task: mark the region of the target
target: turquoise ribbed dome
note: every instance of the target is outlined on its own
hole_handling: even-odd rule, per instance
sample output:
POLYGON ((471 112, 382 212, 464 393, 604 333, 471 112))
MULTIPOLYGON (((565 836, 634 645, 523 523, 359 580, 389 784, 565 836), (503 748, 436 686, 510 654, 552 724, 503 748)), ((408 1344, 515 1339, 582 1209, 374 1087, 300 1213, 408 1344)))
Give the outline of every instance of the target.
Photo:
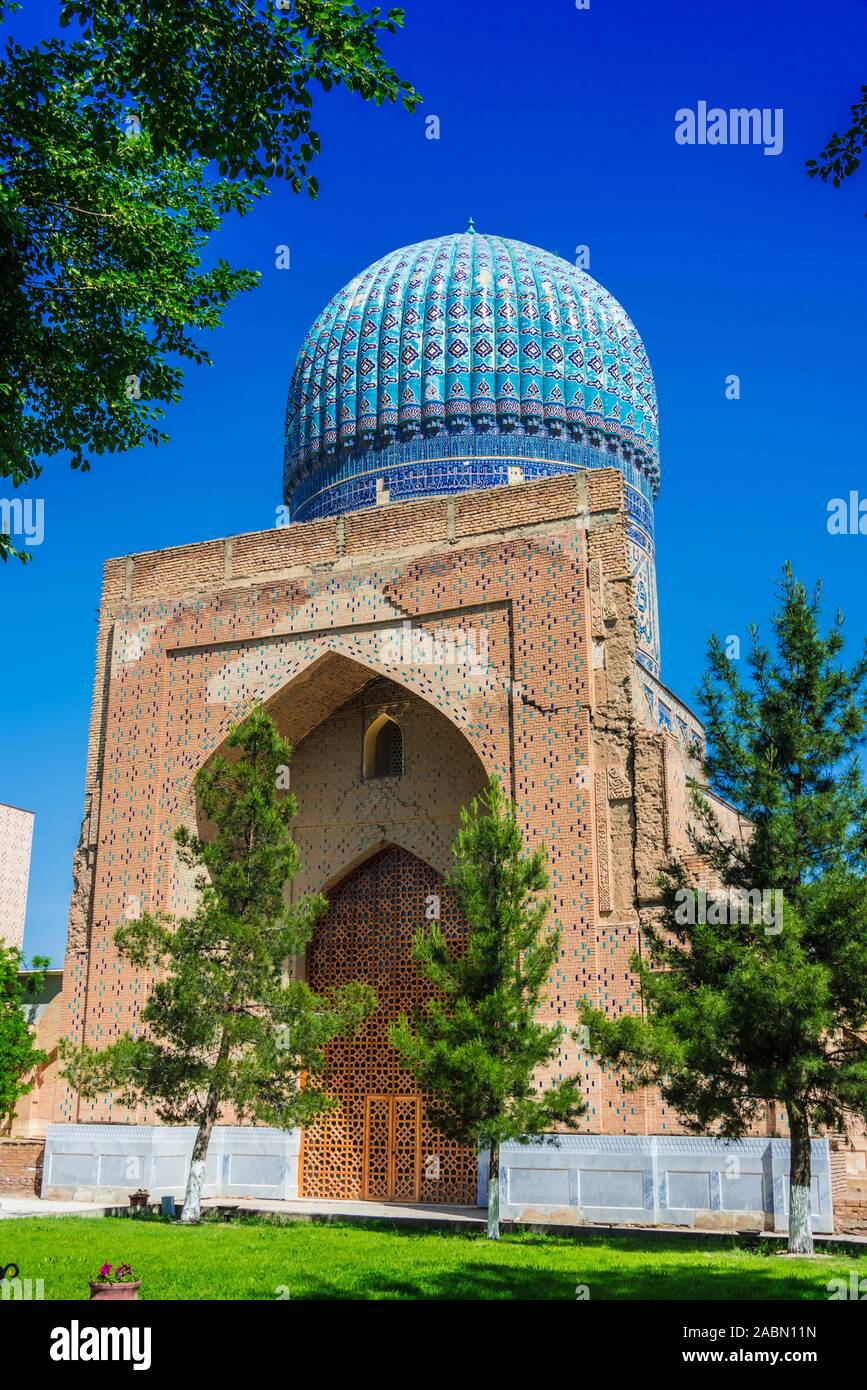
POLYGON ((617 465, 650 503, 659 483, 657 406, 652 374, 640 336, 620 304, 585 272, 557 256, 520 242, 468 230, 394 251, 349 282, 330 302, 308 333, 297 359, 288 402, 286 425, 285 494, 298 520, 374 504, 377 474, 394 499, 504 482, 501 465, 520 460, 529 477, 576 467, 617 465))

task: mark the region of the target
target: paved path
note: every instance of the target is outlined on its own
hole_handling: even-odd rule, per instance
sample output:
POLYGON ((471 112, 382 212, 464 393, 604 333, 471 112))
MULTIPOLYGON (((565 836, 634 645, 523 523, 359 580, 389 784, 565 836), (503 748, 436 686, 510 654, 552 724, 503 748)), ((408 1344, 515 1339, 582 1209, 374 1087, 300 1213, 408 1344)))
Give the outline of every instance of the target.
MULTIPOLYGON (((477 1229, 485 1227, 486 1210, 473 1206, 294 1199, 223 1198, 203 1199, 203 1207, 228 1212, 273 1214, 300 1221, 361 1223, 371 1220, 389 1220, 401 1225, 423 1229, 477 1229)), ((46 1200, 21 1194, 0 1197, 0 1220, 26 1217, 72 1215, 93 1218, 122 1214, 129 1209, 124 1205, 84 1202, 46 1200)), ((576 1236, 631 1235, 664 1236, 674 1234, 708 1242, 736 1234, 728 1231, 683 1227, 632 1227, 582 1224, 577 1226, 544 1226, 543 1230, 576 1236)), ((827 1242, 867 1248, 867 1235, 842 1235, 836 1236, 816 1235, 815 1242, 820 1247, 827 1242)), ((762 1238, 780 1238, 781 1232, 760 1232, 762 1238)))
POLYGON ((476 1206, 411 1203, 305 1199, 276 1200, 245 1198, 205 1199, 202 1206, 242 1212, 263 1212, 280 1214, 289 1218, 316 1221, 339 1221, 392 1220, 405 1224, 433 1225, 439 1227, 470 1226, 485 1226, 486 1210, 476 1206))
POLYGON ((0 1197, 0 1220, 24 1217, 39 1216, 75 1215, 97 1217, 113 1214, 122 1209, 115 1204, 108 1206, 104 1203, 95 1201, 84 1202, 45 1200, 33 1196, 15 1195, 0 1197))
MULTIPOLYGON (((479 1207, 298 1199, 287 1200, 244 1198, 211 1198, 203 1200, 203 1208, 254 1213, 279 1214, 291 1219, 317 1221, 363 1221, 375 1219, 389 1219, 409 1224, 434 1225, 441 1228, 462 1225, 484 1226, 485 1212, 479 1207)), ((23 1194, 0 1196, 0 1220, 36 1216, 74 1215, 96 1217, 114 1215, 128 1210, 126 1204, 93 1201, 49 1200, 23 1194)))

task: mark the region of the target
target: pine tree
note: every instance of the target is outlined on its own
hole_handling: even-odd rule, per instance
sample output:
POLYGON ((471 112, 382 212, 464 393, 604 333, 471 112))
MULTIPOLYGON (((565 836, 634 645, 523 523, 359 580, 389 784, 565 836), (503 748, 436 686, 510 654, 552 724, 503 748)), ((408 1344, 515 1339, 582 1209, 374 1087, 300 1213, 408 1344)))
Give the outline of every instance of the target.
POLYGON ((708 788, 738 810, 742 819, 737 829, 727 828, 707 790, 694 784, 692 843, 721 887, 703 901, 683 864, 671 863, 662 875, 663 905, 659 922, 645 929, 647 953, 632 960, 641 982, 644 1014, 612 1020, 586 1006, 581 1012, 596 1056, 632 1068, 629 1087, 654 1083, 695 1132, 717 1125, 726 1136, 739 1137, 772 1106, 785 1109, 790 1139, 789 1251, 799 1254, 813 1251, 810 1217, 811 1130, 844 1130, 854 1114, 867 1119, 867 797, 858 760, 867 725, 867 655, 845 666, 841 614, 822 632, 820 587, 810 594, 785 566, 773 623, 774 643, 767 647, 752 625, 745 682, 717 637, 710 640, 708 668, 699 691, 708 735, 703 773, 708 788))
POLYGON ((19 949, 0 945, 0 1126, 11 1121, 18 1099, 32 1091, 35 1069, 48 1060, 48 1054, 36 1046, 36 1036, 26 1012, 28 1003, 41 991, 50 961, 44 957, 34 957, 30 970, 26 971, 23 954, 19 949))
POLYGON ((449 1137, 488 1149, 488 1238, 498 1239, 500 1147, 503 1142, 537 1137, 553 1126, 571 1127, 585 1107, 576 1081, 570 1078, 538 1086, 535 1074, 555 1059, 566 1029, 537 1020, 549 975, 559 953, 559 932, 544 930, 551 902, 544 895, 548 882, 544 848, 525 855, 514 808, 492 777, 484 794, 461 812, 461 826, 454 844, 454 867, 448 879, 469 928, 465 948, 451 953, 438 922, 417 931, 414 954, 420 970, 438 989, 411 1021, 404 1013, 390 1029, 390 1041, 429 1099, 428 1112, 434 1125, 449 1137))
POLYGON ((253 1121, 283 1126, 306 1125, 337 1103, 320 1088, 304 1088, 301 1073, 323 1074, 323 1047, 338 1033, 351 1032, 373 1011, 375 1000, 369 986, 354 981, 335 990, 328 998, 314 995, 305 982, 287 978, 287 959, 303 951, 326 904, 321 897, 307 896, 287 907, 284 890, 299 868, 298 850, 289 832, 296 800, 280 791, 292 750, 264 711, 256 708, 227 738, 229 757, 216 756, 195 775, 195 791, 200 811, 214 831, 199 837, 183 826, 174 833, 181 861, 197 871, 198 906, 192 916, 174 922, 147 914, 122 926, 114 935, 120 951, 136 968, 160 971, 141 1015, 146 1036, 125 1036, 101 1051, 86 1047, 65 1050, 67 1079, 87 1098, 115 1089, 120 1105, 152 1104, 162 1122, 197 1126, 181 1221, 199 1222, 205 1159, 212 1129, 222 1108, 230 1107, 238 1124, 253 1121))

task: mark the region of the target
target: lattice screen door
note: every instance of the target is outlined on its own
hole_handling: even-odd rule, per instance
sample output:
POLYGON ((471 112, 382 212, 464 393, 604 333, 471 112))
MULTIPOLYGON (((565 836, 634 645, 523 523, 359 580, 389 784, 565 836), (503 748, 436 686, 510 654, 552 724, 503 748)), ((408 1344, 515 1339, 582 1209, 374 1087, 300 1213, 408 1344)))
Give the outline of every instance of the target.
POLYGON ((366 1200, 399 1200, 418 1201, 420 1193, 420 1139, 421 1099, 417 1096, 370 1096, 366 1097, 364 1145, 364 1178, 363 1195, 366 1200))
POLYGON ((401 1067, 388 1039, 388 1026, 403 1011, 410 1013, 430 995, 432 987, 419 976, 412 954, 414 936, 431 903, 439 903, 441 927, 448 942, 457 946, 465 939, 466 928, 453 894, 433 869, 402 849, 393 846, 364 862, 330 896, 329 908, 317 925, 308 955, 308 982, 318 994, 352 979, 366 980, 373 985, 379 1005, 354 1039, 336 1039, 327 1046, 325 1086, 339 1101, 341 1107, 303 1132, 300 1189, 304 1197, 468 1203, 476 1201, 476 1153, 436 1131, 427 1116, 425 1098, 418 1096, 414 1077, 401 1067))

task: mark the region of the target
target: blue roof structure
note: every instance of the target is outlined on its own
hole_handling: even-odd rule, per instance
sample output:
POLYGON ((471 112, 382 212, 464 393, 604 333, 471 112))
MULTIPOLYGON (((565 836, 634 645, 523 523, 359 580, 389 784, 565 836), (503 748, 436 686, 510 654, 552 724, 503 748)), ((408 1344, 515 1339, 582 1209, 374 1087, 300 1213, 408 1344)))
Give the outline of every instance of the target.
POLYGON ((287 405, 284 492, 294 520, 306 520, 375 505, 378 477, 393 501, 506 483, 509 465, 519 465, 527 479, 588 467, 617 466, 631 483, 632 511, 646 510, 645 526, 652 530, 652 503, 659 486, 658 417, 654 383, 645 348, 632 322, 617 301, 586 272, 557 256, 517 241, 479 233, 471 225, 467 232, 432 239, 393 252, 350 281, 329 303, 307 334, 296 363, 287 405))

